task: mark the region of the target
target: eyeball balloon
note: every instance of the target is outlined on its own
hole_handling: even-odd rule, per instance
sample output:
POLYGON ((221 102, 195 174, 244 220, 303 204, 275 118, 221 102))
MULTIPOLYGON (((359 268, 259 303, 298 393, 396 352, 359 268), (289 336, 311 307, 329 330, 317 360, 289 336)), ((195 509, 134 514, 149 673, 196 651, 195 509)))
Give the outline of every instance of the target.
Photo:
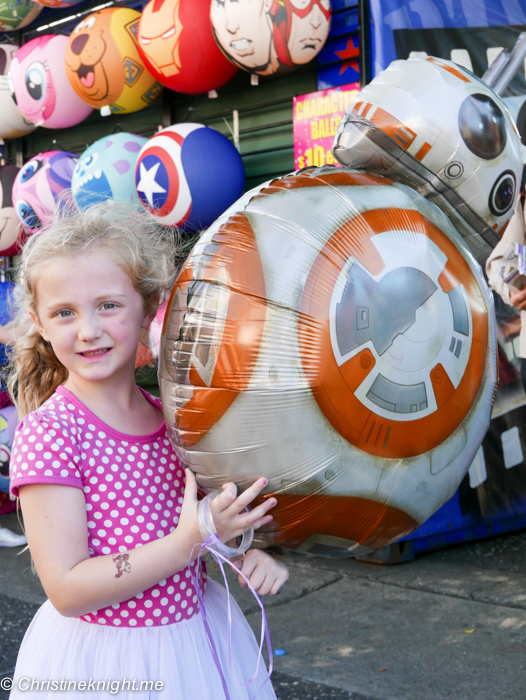
POLYGON ((212 0, 210 14, 215 38, 220 48, 235 65, 249 72, 261 75, 267 75, 286 72, 310 61, 317 56, 324 45, 330 29, 331 17, 331 7, 330 0, 250 0, 242 3, 235 0, 212 0))
POLYGON ((25 231, 29 235, 39 232, 51 223, 56 209, 61 203, 68 204, 72 174, 78 158, 75 154, 63 151, 49 151, 36 156, 26 163, 18 174, 13 185, 12 198, 16 213, 25 231))
POLYGON ((19 47, 11 44, 0 44, 0 138, 13 138, 20 137, 33 131, 38 127, 23 116, 15 104, 11 94, 7 75, 11 62, 19 47))
POLYGON ((147 143, 148 139, 133 134, 122 132, 102 138, 90 146, 80 157, 75 167, 72 178, 71 185, 72 192, 75 203, 79 210, 83 210, 93 204, 108 201, 119 202, 125 204, 138 204, 138 198, 135 187, 134 175, 136 162, 141 148, 147 143))
POLYGON ((513 214, 519 191, 523 168, 520 135, 506 106, 499 96, 477 77, 460 66, 447 60, 427 56, 395 61, 362 90, 356 100, 349 106, 336 135, 333 150, 335 158, 344 165, 382 174, 415 188, 442 208, 468 242, 481 264, 501 237, 513 214))
POLYGON ((77 124, 83 120, 92 112, 92 108, 80 99, 70 85, 64 67, 64 55, 68 41, 67 37, 60 35, 46 35, 35 38, 19 48, 11 63, 8 78, 12 96, 22 114, 36 125, 48 128, 66 128, 77 124))
POLYGON ((327 166, 274 180, 247 193, 204 233, 190 255, 173 289, 163 329, 160 376, 165 419, 180 459, 194 471, 206 492, 232 480, 243 490, 262 475, 270 479, 264 497, 277 496, 273 522, 259 533, 260 544, 283 546, 303 553, 347 555, 371 552, 413 531, 454 494, 470 465, 488 428, 496 382, 496 349, 493 301, 478 264, 444 213, 412 189, 378 176, 327 166))
POLYGON ((143 10, 138 30, 138 48, 147 67, 160 83, 173 90, 184 93, 191 94, 206 92, 219 88, 232 78, 238 70, 218 49, 211 30, 209 15, 210 9, 210 0, 150 0, 143 10))
POLYGON ((98 109, 103 113, 125 113, 137 111, 147 106, 160 94, 162 87, 149 72, 139 54, 136 39, 140 13, 132 9, 121 7, 110 7, 98 11, 83 19, 71 33, 66 51, 65 62, 68 79, 76 92, 85 102, 98 109))
POLYGON ((184 123, 168 127, 155 134, 143 147, 138 157, 135 172, 135 181, 137 193, 142 204, 159 223, 165 226, 178 226, 190 231, 207 227, 238 198, 243 191, 245 178, 243 162, 237 150, 227 138, 217 131, 201 124, 184 123))
POLYGON ((42 10, 42 6, 36 4, 31 0, 0 0, 0 32, 8 32, 23 29, 36 19, 42 10))
POLYGON ((23 231, 14 208, 12 198, 12 191, 14 182, 19 171, 16 167, 8 164, 0 167, 0 255, 14 255, 19 251, 23 240, 23 231))

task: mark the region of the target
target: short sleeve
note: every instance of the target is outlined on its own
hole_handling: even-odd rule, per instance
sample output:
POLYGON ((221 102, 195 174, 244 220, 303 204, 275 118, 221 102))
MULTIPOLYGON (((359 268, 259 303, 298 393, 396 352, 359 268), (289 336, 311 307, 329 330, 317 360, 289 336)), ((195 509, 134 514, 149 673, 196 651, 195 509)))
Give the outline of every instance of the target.
POLYGON ((13 442, 10 464, 10 474, 11 478, 10 489, 13 495, 19 497, 19 487, 31 484, 39 484, 62 485, 83 488, 81 476, 81 459, 75 437, 70 434, 66 421, 56 420, 37 411, 26 416, 17 428, 13 442))

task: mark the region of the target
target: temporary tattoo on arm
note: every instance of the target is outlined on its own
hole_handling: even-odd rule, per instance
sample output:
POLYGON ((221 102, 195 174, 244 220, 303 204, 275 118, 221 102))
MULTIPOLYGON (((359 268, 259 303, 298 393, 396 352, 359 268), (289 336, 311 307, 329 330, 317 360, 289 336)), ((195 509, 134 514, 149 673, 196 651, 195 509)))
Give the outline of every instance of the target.
POLYGON ((129 561, 129 554, 120 554, 116 555, 111 559, 115 562, 117 570, 117 575, 116 573, 115 578, 121 577, 123 573, 131 573, 131 565, 129 561))

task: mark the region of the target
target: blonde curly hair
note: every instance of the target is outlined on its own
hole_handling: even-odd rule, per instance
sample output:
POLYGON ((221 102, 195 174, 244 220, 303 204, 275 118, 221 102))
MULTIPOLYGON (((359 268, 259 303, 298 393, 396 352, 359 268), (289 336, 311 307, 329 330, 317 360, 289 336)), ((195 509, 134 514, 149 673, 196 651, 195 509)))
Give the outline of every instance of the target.
MULTIPOLYGON (((145 310, 152 311, 161 303, 173 285, 176 278, 176 261, 182 250, 180 234, 172 230, 163 229, 144 213, 110 205, 97 204, 81 213, 61 210, 54 222, 44 232, 29 239, 22 250, 14 299, 15 315, 13 323, 14 337, 10 352, 10 361, 7 374, 7 386, 21 418, 41 406, 68 377, 68 371, 57 358, 50 343, 44 340, 30 316, 30 311, 36 313, 35 276, 51 258, 76 256, 100 250, 129 275, 135 289, 142 296, 145 310)), ((141 340, 147 344, 144 334, 141 340)))

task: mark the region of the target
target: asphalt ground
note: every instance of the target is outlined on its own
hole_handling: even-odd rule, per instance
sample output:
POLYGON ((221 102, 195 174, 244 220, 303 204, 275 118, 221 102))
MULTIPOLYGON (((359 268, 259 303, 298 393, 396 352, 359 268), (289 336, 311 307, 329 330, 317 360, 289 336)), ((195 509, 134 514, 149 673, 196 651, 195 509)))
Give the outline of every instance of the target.
MULTIPOLYGON (((476 700, 523 700, 526 696, 526 531, 431 552, 398 566, 377 566, 350 560, 295 559, 290 562, 291 579, 281 594, 265 601, 274 649, 284 649, 285 655, 274 657, 273 685, 279 700, 476 700)), ((16 550, 0 548, 0 673, 10 671, 14 665, 17 648, 31 618, 44 596, 37 579, 31 574, 27 552, 19 557, 16 550)), ((250 594, 238 587, 233 576, 229 574, 230 589, 256 632, 260 624, 258 608, 250 594)), ((12 515, 1 519, 4 526, 18 527, 12 515)), ((208 568, 212 577, 220 580, 219 568, 213 564, 208 568)), ((7 694, 0 691, 0 700, 7 700, 7 694)))

